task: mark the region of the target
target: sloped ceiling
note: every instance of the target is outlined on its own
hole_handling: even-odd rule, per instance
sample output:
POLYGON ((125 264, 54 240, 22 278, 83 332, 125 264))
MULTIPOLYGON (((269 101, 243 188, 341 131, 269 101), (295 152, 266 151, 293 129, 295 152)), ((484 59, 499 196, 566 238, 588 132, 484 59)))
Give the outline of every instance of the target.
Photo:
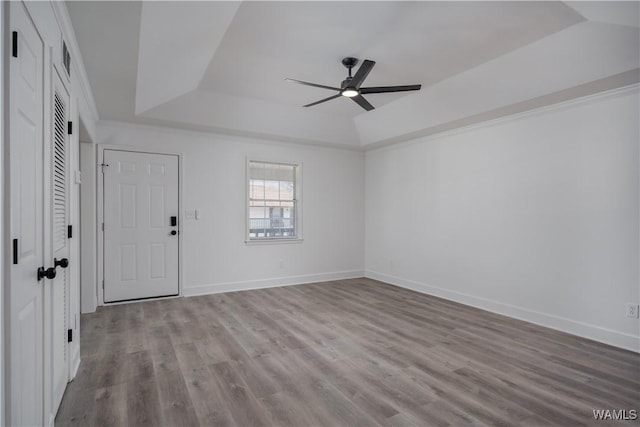
POLYGON ((359 147, 379 146, 638 82, 640 39, 638 2, 268 2, 123 2, 75 1, 67 3, 101 119, 156 124, 300 142, 359 147), (367 113, 346 97, 308 108, 300 106, 334 94, 328 91, 284 81, 288 77, 337 87, 348 72, 339 62, 345 55, 377 61, 364 86, 423 84, 420 92, 366 95, 376 109, 367 113))

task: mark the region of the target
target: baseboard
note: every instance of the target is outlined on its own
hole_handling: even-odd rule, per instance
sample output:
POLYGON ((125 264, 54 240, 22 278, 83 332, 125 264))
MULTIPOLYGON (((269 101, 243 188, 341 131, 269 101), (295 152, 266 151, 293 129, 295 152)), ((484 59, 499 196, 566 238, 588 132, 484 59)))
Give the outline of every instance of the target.
POLYGON ((346 279, 364 277, 364 271, 359 270, 322 273, 294 276, 289 276, 266 279, 221 283, 203 285, 183 288, 182 295, 186 297, 193 296, 238 291, 259 289, 275 287, 296 285, 319 282, 346 279))
POLYGON ((377 280, 408 289, 460 303, 542 326, 625 349, 635 352, 640 353, 640 337, 582 322, 542 312, 532 310, 496 301, 432 286, 422 283, 370 270, 365 270, 365 277, 377 280))
POLYGON ((78 371, 80 364, 81 360, 80 355, 79 346, 75 347, 79 350, 76 350, 72 356, 71 361, 70 381, 72 381, 75 377, 78 371))

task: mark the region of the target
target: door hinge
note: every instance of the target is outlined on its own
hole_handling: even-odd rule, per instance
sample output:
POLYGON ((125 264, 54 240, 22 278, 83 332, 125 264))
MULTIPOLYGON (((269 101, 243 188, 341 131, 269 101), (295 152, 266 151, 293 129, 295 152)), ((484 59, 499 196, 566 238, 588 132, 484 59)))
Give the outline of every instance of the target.
POLYGON ((102 230, 103 232, 105 229, 105 225, 103 221, 101 226, 102 230))
POLYGON ((102 288, 104 291, 105 283, 104 278, 102 281, 102 288))
POLYGON ((12 245, 13 255, 13 264, 16 265, 18 264, 18 239, 13 239, 12 245))
POLYGON ((68 121, 68 133, 70 136, 73 132, 73 123, 70 121, 68 121))
POLYGON ((67 238, 70 239, 72 238, 72 225, 68 225, 67 228, 67 238))
POLYGON ((12 34, 12 56, 17 58, 18 56, 18 33, 17 31, 13 31, 12 34))
POLYGON ((67 342, 72 342, 73 340, 73 331, 72 329, 68 329, 67 334, 67 342))

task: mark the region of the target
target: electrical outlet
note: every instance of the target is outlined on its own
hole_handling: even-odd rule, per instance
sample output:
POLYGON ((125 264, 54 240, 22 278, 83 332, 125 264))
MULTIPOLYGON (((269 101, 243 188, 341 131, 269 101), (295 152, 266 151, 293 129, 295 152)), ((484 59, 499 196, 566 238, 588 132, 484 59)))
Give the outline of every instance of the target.
POLYGON ((633 304, 629 303, 626 307, 626 316, 630 318, 638 318, 639 312, 639 305, 637 304, 633 304))

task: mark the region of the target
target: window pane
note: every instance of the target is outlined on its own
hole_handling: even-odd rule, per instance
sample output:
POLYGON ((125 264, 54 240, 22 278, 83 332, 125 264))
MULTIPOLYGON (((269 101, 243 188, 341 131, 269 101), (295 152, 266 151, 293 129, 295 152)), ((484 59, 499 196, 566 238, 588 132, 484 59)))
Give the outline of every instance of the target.
POLYGON ((262 180, 252 180, 254 179, 250 180, 250 198, 255 199, 263 199, 264 197, 264 181, 262 180))
POLYGON ((279 191, 279 182, 277 181, 265 181, 265 194, 264 198, 270 200, 279 200, 280 196, 279 191))
POLYGON ((294 186, 293 182, 283 181, 279 181, 280 187, 280 199, 283 200, 293 200, 294 198, 294 186))

